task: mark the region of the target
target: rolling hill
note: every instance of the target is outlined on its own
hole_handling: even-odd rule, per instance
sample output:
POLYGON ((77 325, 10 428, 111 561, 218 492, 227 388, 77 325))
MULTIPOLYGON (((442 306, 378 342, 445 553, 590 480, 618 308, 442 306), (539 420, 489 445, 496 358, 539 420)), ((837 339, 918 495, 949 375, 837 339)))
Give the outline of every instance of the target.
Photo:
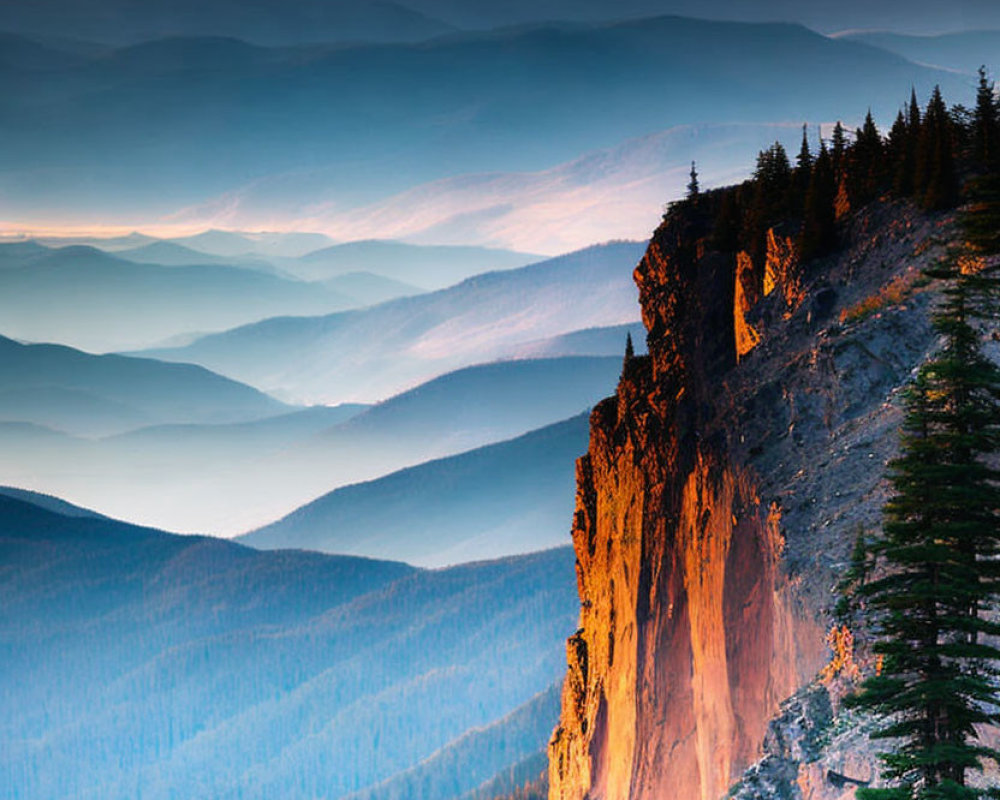
POLYGON ((159 425, 95 441, 59 434, 45 427, 15 422, 0 424, 0 483, 49 493, 126 520, 178 531, 238 535, 277 519, 342 485, 370 480, 407 467, 512 438, 578 414, 603 397, 619 378, 620 357, 580 358, 511 361, 468 368, 441 377, 369 409, 355 407, 313 408, 239 425, 159 425))
POLYGON ((312 318, 278 318, 199 339, 186 347, 145 351, 142 355, 200 364, 294 402, 321 403, 377 400, 456 368, 503 357, 523 343, 574 331, 582 318, 595 325, 614 325, 637 320, 636 289, 630 274, 644 247, 640 243, 622 242, 599 246, 523 268, 480 275, 444 290, 385 303, 371 308, 312 318))
POLYGON ((971 75, 983 64, 994 73, 1000 58, 1000 18, 996 18, 993 30, 974 29, 943 34, 916 36, 882 31, 856 32, 845 34, 845 38, 871 45, 899 55, 911 61, 949 70, 954 70, 971 75))
POLYGON ((305 280, 326 280, 354 272, 367 272, 428 289, 441 289, 483 272, 520 267, 543 260, 542 256, 490 248, 476 247, 415 245, 397 241, 381 240, 369 240, 345 243, 320 249, 294 259, 286 259, 279 262, 287 271, 305 280))
POLYGON ((289 411, 288 407, 252 388, 214 374, 198 366, 111 355, 97 356, 59 345, 26 345, 0 336, 0 420, 47 426, 67 433, 90 436, 106 435, 153 424, 172 423, 218 423, 255 420, 289 411))
POLYGON ((124 350, 150 345, 176 335, 193 331, 219 330, 283 313, 311 314, 354 306, 356 301, 327 287, 222 264, 168 267, 132 262, 90 247, 74 246, 27 255, 25 245, 0 245, 0 310, 6 335, 33 341, 54 341, 93 351, 124 350))
POLYGON ((566 544, 573 507, 576 459, 586 450, 589 428, 585 414, 511 440, 423 464, 369 482, 342 487, 306 505, 281 520, 238 538, 241 542, 259 548, 300 548, 331 553, 397 558, 419 566, 438 566, 526 552, 534 549, 566 544))
POLYGON ((0 496, 0 697, 6 712, 0 719, 0 763, 5 798, 76 797, 133 800, 140 785, 143 798, 321 796, 337 798, 359 791, 391 800, 377 787, 399 785, 413 769, 442 790, 436 796, 446 800, 541 749, 556 715, 549 688, 560 674, 564 635, 572 627, 576 605, 571 552, 565 548, 535 555, 426 572, 399 563, 289 551, 261 552, 221 540, 175 536, 106 519, 68 516, 7 496, 0 496))
POLYGON ((16 4, 7 8, 4 22, 7 29, 46 37, 90 40, 108 43, 134 43, 165 36, 211 35, 243 38, 264 44, 298 44, 307 42, 394 41, 417 40, 449 32, 451 27, 413 9, 407 4, 383 0, 366 0, 362 2, 302 0, 293 5, 257 0, 238 2, 234 0, 213 0, 206 2, 191 0, 151 0, 138 4, 122 0, 106 0, 86 8, 67 0, 39 0, 28 5, 16 4))

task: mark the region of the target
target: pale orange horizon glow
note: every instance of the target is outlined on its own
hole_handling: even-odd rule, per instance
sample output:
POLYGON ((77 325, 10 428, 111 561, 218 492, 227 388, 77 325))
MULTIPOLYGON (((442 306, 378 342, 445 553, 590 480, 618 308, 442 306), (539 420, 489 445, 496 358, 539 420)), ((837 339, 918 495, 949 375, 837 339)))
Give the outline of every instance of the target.
POLYGON ((321 231, 304 231, 294 226, 283 226, 257 230, 242 228, 189 223, 169 224, 152 223, 147 225, 107 225, 79 223, 47 223, 25 224, 0 220, 0 241, 9 242, 45 238, 71 239, 78 238, 111 239, 132 234, 138 234, 163 239, 196 235, 209 230, 217 230, 248 235, 276 233, 308 233, 321 231))

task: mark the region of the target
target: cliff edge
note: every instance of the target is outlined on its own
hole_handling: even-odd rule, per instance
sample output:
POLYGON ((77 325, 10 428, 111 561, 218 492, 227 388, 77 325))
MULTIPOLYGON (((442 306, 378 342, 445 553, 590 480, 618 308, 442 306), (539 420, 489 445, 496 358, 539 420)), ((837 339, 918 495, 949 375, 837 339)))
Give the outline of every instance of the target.
MULTIPOLYGON (((782 702, 810 682, 827 660, 834 586, 858 529, 877 525, 885 493, 882 472, 895 451, 900 389, 935 343, 928 319, 936 288, 920 279, 921 269, 940 257, 954 229, 951 215, 920 213, 908 201, 876 202, 841 221, 841 246, 834 254, 802 264, 795 241, 777 225, 768 229, 758 255, 719 248, 712 228, 722 197, 711 193, 676 207, 664 218, 635 272, 650 355, 626 359, 616 393, 593 410, 589 451, 577 463, 578 489, 572 531, 581 604, 579 630, 569 639, 561 718, 549 745, 549 800, 717 800, 735 785, 747 767, 762 756, 765 735, 782 702)), ((841 797, 844 785, 825 787, 821 777, 799 795, 809 798, 841 797)))

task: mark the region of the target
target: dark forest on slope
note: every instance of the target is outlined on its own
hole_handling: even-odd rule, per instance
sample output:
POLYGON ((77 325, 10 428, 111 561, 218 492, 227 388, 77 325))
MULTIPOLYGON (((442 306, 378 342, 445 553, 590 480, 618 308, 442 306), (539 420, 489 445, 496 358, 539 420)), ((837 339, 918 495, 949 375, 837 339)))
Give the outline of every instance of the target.
POLYGON ((396 788, 414 785, 406 772, 440 751, 436 768, 417 776, 434 796, 456 797, 531 756, 537 757, 554 722, 563 639, 576 614, 571 553, 566 549, 436 571, 418 570, 401 563, 291 551, 262 552, 217 539, 175 536, 92 516, 69 516, 9 497, 0 497, 0 736, 0 796, 7 800, 54 798, 207 798, 340 797, 391 779, 396 788), (489 736, 463 740, 470 729, 489 726, 489 736))

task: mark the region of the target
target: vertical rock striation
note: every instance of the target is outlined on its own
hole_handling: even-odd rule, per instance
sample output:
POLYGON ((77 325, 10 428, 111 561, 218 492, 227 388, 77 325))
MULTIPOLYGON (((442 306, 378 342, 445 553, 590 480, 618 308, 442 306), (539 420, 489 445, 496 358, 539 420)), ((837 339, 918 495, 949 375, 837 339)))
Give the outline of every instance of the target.
POLYGON ((796 617, 781 562, 782 540, 778 508, 762 502, 744 454, 749 450, 727 396, 726 376, 761 339, 761 331, 746 321, 750 306, 766 293, 779 289, 784 313, 801 295, 790 242, 770 236, 767 263, 757 276, 747 259, 712 252, 693 215, 672 214, 656 233, 636 272, 650 355, 626 360, 616 395, 602 402, 592 413, 590 449, 577 466, 578 489, 573 531, 581 605, 580 630, 569 640, 561 719, 550 744, 550 800, 718 800, 757 756, 772 713, 819 665, 821 632, 796 617))

